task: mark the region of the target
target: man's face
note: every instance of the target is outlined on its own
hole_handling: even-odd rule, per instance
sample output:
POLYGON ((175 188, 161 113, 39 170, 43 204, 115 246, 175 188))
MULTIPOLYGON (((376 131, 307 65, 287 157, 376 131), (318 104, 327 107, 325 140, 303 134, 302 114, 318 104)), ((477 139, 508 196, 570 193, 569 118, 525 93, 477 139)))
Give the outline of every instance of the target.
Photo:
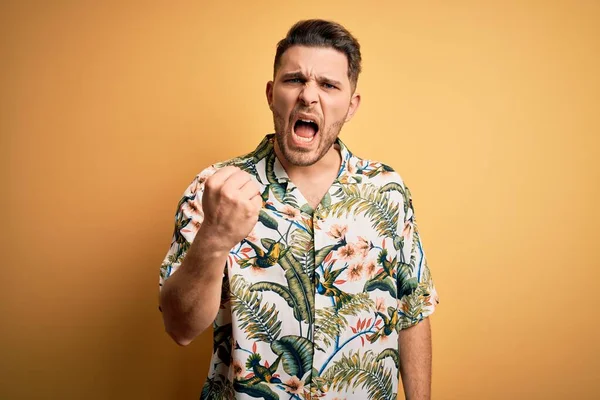
POLYGON ((330 150, 345 122, 349 121, 355 112, 360 102, 360 96, 352 91, 348 75, 348 63, 346 55, 332 48, 293 46, 282 55, 279 68, 273 81, 267 84, 267 99, 273 114, 277 145, 288 163, 297 166, 307 166, 316 163, 330 150))

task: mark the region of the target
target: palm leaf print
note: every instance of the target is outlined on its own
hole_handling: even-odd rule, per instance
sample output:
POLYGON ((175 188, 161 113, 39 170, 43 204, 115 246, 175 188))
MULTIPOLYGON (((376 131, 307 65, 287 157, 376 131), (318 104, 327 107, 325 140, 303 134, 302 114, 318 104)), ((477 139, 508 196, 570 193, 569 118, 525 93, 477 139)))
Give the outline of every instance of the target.
POLYGON ((347 320, 336 312, 337 311, 333 306, 316 310, 315 327, 315 336, 314 334, 315 347, 322 352, 326 352, 325 348, 329 348, 341 334, 341 333, 348 325, 347 320), (321 346, 317 343, 321 343, 325 346, 321 346))
POLYGON ((355 316, 365 311, 368 311, 374 308, 374 302, 370 297, 368 293, 356 293, 350 300, 339 307, 338 313, 345 316, 355 316))
MULTIPOLYGON (((328 348, 338 338, 342 331, 347 329, 348 323, 344 316, 355 316, 362 312, 369 311, 374 308, 374 303, 367 293, 359 293, 351 297, 349 301, 345 302, 337 309, 334 307, 327 307, 316 310, 315 329, 315 342, 321 342, 328 348)), ((326 351, 320 347, 318 347, 319 350, 326 351)))
POLYGON ((266 141, 262 141, 258 148, 253 152, 249 153, 249 154, 252 158, 254 164, 257 164, 264 158, 273 150, 269 141, 265 140, 266 141))
POLYGON ((312 275, 315 268, 315 263, 313 241, 313 233, 312 226, 307 225, 304 229, 297 229, 292 232, 290 241, 291 245, 290 250, 294 256, 294 257, 300 264, 302 269, 305 274, 312 275))
POLYGON ((381 193, 393 191, 398 191, 403 197, 405 199, 404 204, 404 213, 406 214, 408 210, 409 206, 409 201, 405 201, 408 199, 410 195, 409 189, 402 186, 402 185, 396 182, 391 182, 378 189, 381 193))
POLYGON ((423 301, 417 293, 412 294, 414 295, 405 296, 401 301, 400 311, 404 314, 402 318, 399 318, 396 328, 398 330, 409 328, 413 325, 418 321, 422 319, 421 316, 424 310, 425 305, 423 301))
POLYGON ((188 218, 183 211, 179 211, 176 215, 175 229, 174 236, 174 243, 181 244, 188 242, 181 232, 192 220, 192 218, 188 218))
POLYGON ((303 319, 300 309, 302 302, 295 298, 292 292, 286 287, 278 283, 272 282, 258 282, 260 283, 253 284, 250 288, 251 291, 272 291, 282 297, 288 304, 293 310, 294 316, 298 321, 302 321, 303 319))
MULTIPOLYGON (((233 385, 236 392, 248 394, 250 397, 257 398, 262 398, 265 400, 279 400, 280 397, 274 392, 264 383, 258 383, 251 385, 246 385, 236 381, 233 385)), ((227 397, 227 399, 232 399, 235 397, 227 397)))
POLYGON ((359 351, 354 353, 345 354, 327 370, 325 377, 331 381, 331 386, 338 391, 346 390, 350 388, 355 389, 360 385, 362 389, 366 388, 369 394, 367 398, 381 400, 385 399, 390 400, 397 398, 393 392, 392 373, 391 369, 383 367, 383 363, 377 360, 372 351, 367 351, 361 356, 359 351))
POLYGON ((245 155, 231 159, 226 161, 220 162, 213 164, 213 168, 219 169, 223 168, 227 166, 234 166, 239 168, 253 176, 258 176, 258 172, 256 168, 256 164, 252 160, 253 152, 245 155))
POLYGON ((266 160, 266 164, 265 167, 266 175, 268 182, 272 184, 278 182, 274 171, 275 167, 276 156, 274 152, 272 152, 267 156, 266 160))
POLYGON ((285 336, 276 341, 271 344, 271 348, 275 354, 281 357, 284 371, 291 376, 295 376, 301 379, 308 371, 312 370, 313 346, 311 341, 303 337, 292 335, 288 336, 285 336))
POLYGON ((398 218, 398 204, 390 200, 388 192, 381 193, 377 187, 371 185, 367 186, 357 185, 341 185, 334 196, 343 198, 343 200, 332 205, 329 209, 337 218, 351 213, 358 214, 363 214, 370 219, 373 227, 381 236, 393 238, 396 234, 398 218))
POLYGON ((280 284, 269 282, 260 282, 253 285, 250 289, 252 292, 269 290, 275 292, 283 298, 293 310, 294 317, 299 321, 303 321, 311 325, 313 322, 313 316, 312 311, 314 308, 314 297, 310 294, 314 292, 313 284, 307 274, 303 272, 299 262, 294 257, 291 252, 287 252, 278 262, 284 270, 287 283, 287 288, 280 284))
POLYGON ((214 330, 213 341, 213 353, 217 353, 217 354, 220 359, 226 366, 230 366, 231 356, 232 325, 231 323, 220 326, 216 326, 216 322, 213 326, 214 330))
POLYGON ((234 393, 232 383, 226 379, 224 375, 220 374, 214 378, 208 378, 205 383, 202 390, 201 398, 208 400, 228 400, 234 397, 234 393))
POLYGON ((400 298, 411 293, 416 289, 418 285, 418 281, 416 277, 411 277, 413 268, 409 265, 404 263, 400 263, 397 273, 397 286, 399 291, 397 297, 400 298))
POLYGON ((232 310, 240 322, 240 327, 245 330, 248 339, 256 339, 261 341, 270 342, 276 340, 281 331, 281 322, 278 316, 279 313, 275 305, 269 307, 269 303, 263 302, 261 295, 255 292, 249 290, 249 286, 245 281, 243 277, 237 275, 232 277, 231 282, 231 298, 232 310))
POLYGON ((187 251, 191 245, 189 242, 185 241, 181 244, 173 243, 173 253, 167 257, 167 259, 161 264, 161 268, 160 273, 162 278, 166 279, 170 276, 172 269, 173 264, 177 263, 181 263, 187 251))
POLYGON ((335 245, 329 245, 320 249, 315 253, 313 238, 313 229, 312 224, 303 224, 304 229, 296 229, 291 233, 290 248, 291 251, 305 273, 311 276, 313 275, 315 268, 319 266, 335 245))
POLYGON ((294 208, 298 209, 299 207, 296 197, 293 193, 293 192, 296 188, 291 189, 293 190, 286 191, 283 197, 283 203, 288 205, 294 208))
POLYGON ((267 156, 266 161, 265 170, 267 179, 270 184, 269 189, 274 196, 279 202, 283 203, 284 201, 285 190, 282 186, 277 179, 274 171, 276 158, 275 152, 272 152, 267 156))

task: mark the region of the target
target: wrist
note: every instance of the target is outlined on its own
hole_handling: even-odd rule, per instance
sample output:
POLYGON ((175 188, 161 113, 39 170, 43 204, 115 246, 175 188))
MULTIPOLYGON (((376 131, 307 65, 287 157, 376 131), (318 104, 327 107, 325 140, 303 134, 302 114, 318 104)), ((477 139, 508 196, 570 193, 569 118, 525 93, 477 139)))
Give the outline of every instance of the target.
POLYGON ((198 242, 197 245, 201 247, 204 254, 209 254, 213 257, 225 257, 236 244, 230 244, 225 240, 222 239, 226 236, 218 232, 218 229, 216 229, 207 224, 203 224, 197 233, 194 243, 198 242))

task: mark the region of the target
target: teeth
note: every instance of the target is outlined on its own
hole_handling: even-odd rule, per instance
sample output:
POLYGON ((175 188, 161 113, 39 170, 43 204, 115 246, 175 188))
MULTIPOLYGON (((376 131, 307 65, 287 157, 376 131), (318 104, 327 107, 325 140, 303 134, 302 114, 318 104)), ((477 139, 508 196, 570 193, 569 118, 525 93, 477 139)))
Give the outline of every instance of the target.
POLYGON ((315 136, 313 136, 309 138, 304 137, 300 136, 295 133, 293 133, 293 137, 298 141, 305 143, 309 143, 312 142, 315 136))
POLYGON ((308 123, 316 123, 312 120, 300 119, 302 121, 308 123))

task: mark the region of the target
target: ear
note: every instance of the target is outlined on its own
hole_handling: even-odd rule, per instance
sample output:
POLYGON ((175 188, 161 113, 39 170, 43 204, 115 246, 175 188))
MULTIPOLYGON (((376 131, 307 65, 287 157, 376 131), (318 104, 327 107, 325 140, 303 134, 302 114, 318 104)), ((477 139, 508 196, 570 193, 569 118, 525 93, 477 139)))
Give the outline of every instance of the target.
POLYGON ((346 122, 350 121, 359 108, 361 97, 359 93, 355 92, 352 96, 345 121, 346 122))
POLYGON ((273 81, 268 81, 266 87, 266 96, 269 107, 272 111, 273 107, 273 81))

